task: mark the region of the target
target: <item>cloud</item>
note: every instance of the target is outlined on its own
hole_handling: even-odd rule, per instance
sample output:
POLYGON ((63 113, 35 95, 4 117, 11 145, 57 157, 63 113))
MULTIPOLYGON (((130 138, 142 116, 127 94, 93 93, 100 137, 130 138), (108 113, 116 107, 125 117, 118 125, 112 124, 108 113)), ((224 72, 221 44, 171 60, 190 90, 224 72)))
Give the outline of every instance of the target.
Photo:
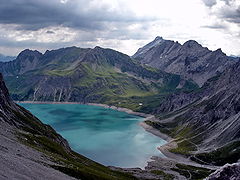
POLYGON ((55 48, 67 45, 78 45, 82 47, 100 43, 104 45, 103 40, 108 39, 108 42, 112 42, 115 40, 138 39, 147 36, 146 29, 145 27, 151 22, 156 21, 156 17, 137 15, 120 1, 96 0, 43 0, 39 1, 33 0, 1 0, 0 7, 0 40, 1 38, 0 46, 9 47, 20 47, 17 49, 33 47, 42 49, 55 48), (136 24, 136 28, 130 29, 136 24))
POLYGON ((58 25, 79 29, 106 29, 107 27, 106 22, 135 22, 147 20, 144 17, 140 18, 136 16, 130 11, 128 9, 124 8, 113 9, 109 4, 105 3, 98 4, 93 0, 72 0, 68 1, 64 0, 58 1, 60 0, 43 0, 39 1, 33 0, 1 0, 0 9, 0 24, 17 24, 20 26, 17 28, 24 30, 36 30, 47 27, 52 26, 60 26, 58 25))
POLYGON ((217 1, 216 3, 216 0, 202 0, 205 5, 209 7, 211 7, 215 5, 216 5, 217 1))
POLYGON ((219 24, 212 24, 210 25, 200 26, 204 28, 215 29, 225 29, 229 28, 225 25, 219 24))
POLYGON ((183 1, 175 0, 85 0, 1 0, 0 7, 0 52, 10 55, 15 55, 25 48, 29 48, 44 51, 47 49, 54 49, 69 46, 92 47, 97 46, 101 46, 115 49, 131 55, 141 46, 158 36, 162 36, 166 39, 176 40, 182 43, 190 39, 194 39, 213 49, 221 47, 230 54, 240 53, 239 42, 239 15, 239 0, 185 0, 183 1), (236 39, 233 43, 230 39, 236 39))
POLYGON ((48 34, 55 34, 54 31, 51 31, 49 30, 45 32, 48 34))
POLYGON ((240 25, 240 5, 238 6, 233 5, 235 4, 231 4, 227 5, 227 6, 220 9, 219 16, 225 20, 229 22, 235 23, 240 25))
POLYGON ((232 23, 240 24, 240 1, 238 0, 217 0, 219 1, 213 0, 202 0, 205 5, 209 7, 210 7, 211 14, 216 16, 216 18, 220 19, 220 20, 232 23))

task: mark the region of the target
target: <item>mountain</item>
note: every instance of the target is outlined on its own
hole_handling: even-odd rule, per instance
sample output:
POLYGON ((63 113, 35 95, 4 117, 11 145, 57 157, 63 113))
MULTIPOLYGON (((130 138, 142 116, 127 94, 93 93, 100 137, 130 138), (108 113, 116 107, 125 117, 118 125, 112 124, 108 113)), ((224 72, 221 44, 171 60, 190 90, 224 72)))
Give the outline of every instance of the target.
MULTIPOLYGON (((178 75, 165 72, 140 63, 136 60, 124 54, 113 50, 96 47, 92 49, 88 48, 68 47, 42 53, 26 49, 19 54, 16 59, 10 62, 1 63, 0 70, 4 74, 7 84, 10 89, 10 95, 0 75, 0 106, 1 130, 0 138, 1 146, 0 150, 8 154, 7 164, 3 164, 0 168, 4 170, 1 174, 7 177, 14 173, 9 166, 13 164, 18 168, 17 175, 31 178, 44 172, 45 180, 51 174, 58 179, 70 179, 67 175, 82 179, 134 179, 129 173, 140 179, 183 178, 197 179, 206 177, 218 167, 228 163, 235 163, 240 159, 239 138, 240 140, 239 78, 240 62, 227 66, 224 71, 209 79, 199 88, 191 81, 185 79, 178 75), (180 154, 181 158, 174 161, 158 157, 148 164, 145 170, 135 169, 108 168, 94 162, 72 151, 67 142, 49 126, 43 124, 35 117, 12 101, 10 96, 16 100, 45 101, 56 101, 95 102, 126 107, 147 113, 152 113, 160 119, 147 120, 146 124, 154 128, 154 133, 159 131, 168 135, 174 140, 169 143, 174 145, 169 149, 169 153, 180 154), (31 167, 32 174, 21 166, 31 167), (5 141, 5 136, 12 141, 5 141), (186 158, 187 162, 182 160, 182 158, 186 158)), ((157 45, 166 42, 162 38, 158 37, 155 42, 145 46, 139 53, 151 51, 157 45)))
POLYGON ((49 126, 42 123, 28 111, 14 103, 11 99, 2 77, 0 73, 0 144, 1 142, 0 151, 0 158, 1 162, 0 167, 0 177, 4 177, 4 179, 58 179, 62 180, 75 179, 119 179, 136 179, 128 174, 118 172, 110 169, 72 151, 68 144, 69 143, 58 134, 49 126))
POLYGON ((226 69, 223 73, 208 80, 201 89, 188 93, 184 92, 176 93, 170 95, 164 99, 159 107, 155 109, 153 113, 158 115, 161 120, 154 122, 149 121, 147 123, 172 137, 178 146, 170 150, 172 152, 184 155, 201 164, 222 165, 229 163, 236 163, 240 158, 240 93, 239 89, 240 79, 239 73, 240 69, 240 62, 237 62, 236 64, 226 69))
POLYGON ((201 46, 200 44, 193 40, 189 40, 182 45, 180 43, 169 40, 165 40, 161 37, 157 37, 156 39, 138 50, 132 57, 147 66, 154 67, 159 69, 165 72, 171 73, 179 75, 185 79, 192 80, 197 83, 200 87, 210 78, 218 74, 223 71, 232 64, 236 62, 231 60, 231 58, 227 56, 219 49, 215 51, 211 51, 207 48, 201 46))
POLYGON ((240 163, 236 163, 231 165, 230 164, 226 164, 226 165, 219 169, 215 172, 210 175, 210 176, 205 179, 208 180, 220 180, 235 179, 239 179, 240 171, 240 163))
POLYGON ((0 62, 6 62, 11 61, 15 59, 17 58, 14 56, 6 56, 2 54, 0 54, 0 62))
POLYGON ((143 102, 148 97, 153 96, 172 91, 185 90, 197 88, 196 84, 190 81, 183 80, 179 75, 174 75, 152 68, 141 65, 128 56, 119 52, 109 49, 105 49, 100 47, 96 47, 92 49, 88 48, 69 47, 56 50, 47 51, 43 54, 37 51, 25 50, 20 53, 14 61, 1 63, 0 70, 5 76, 7 85, 14 100, 47 101, 62 101, 85 102, 94 102, 110 104, 114 104, 129 105, 138 109, 140 101, 135 98, 129 103, 129 97, 139 97, 143 102))

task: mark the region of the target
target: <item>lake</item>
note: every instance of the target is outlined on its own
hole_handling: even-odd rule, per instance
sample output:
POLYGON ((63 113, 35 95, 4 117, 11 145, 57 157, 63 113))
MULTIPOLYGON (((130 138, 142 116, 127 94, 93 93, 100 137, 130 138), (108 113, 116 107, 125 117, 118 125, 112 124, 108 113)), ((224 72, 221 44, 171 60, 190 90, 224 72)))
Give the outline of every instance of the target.
POLYGON ((25 104, 19 104, 27 109, 44 123, 50 125, 60 134, 66 139, 67 139, 72 149, 77 152, 95 161, 108 166, 128 167, 138 167, 142 168, 147 165, 147 161, 149 161, 151 156, 163 156, 157 148, 159 146, 167 142, 160 138, 159 138, 144 130, 139 124, 144 118, 138 116, 132 115, 107 108, 95 106, 76 104, 25 104))

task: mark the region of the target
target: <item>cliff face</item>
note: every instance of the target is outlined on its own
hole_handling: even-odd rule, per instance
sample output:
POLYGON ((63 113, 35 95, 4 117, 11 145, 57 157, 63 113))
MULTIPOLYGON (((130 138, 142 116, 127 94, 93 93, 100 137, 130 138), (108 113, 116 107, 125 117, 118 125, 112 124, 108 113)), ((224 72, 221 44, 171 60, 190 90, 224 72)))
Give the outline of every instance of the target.
POLYGON ((236 63, 228 57, 219 49, 215 51, 211 51, 206 48, 202 47, 200 44, 193 40, 189 40, 182 45, 177 42, 161 39, 158 36, 154 41, 143 47, 138 50, 133 56, 133 58, 148 66, 154 67, 166 72, 180 75, 186 79, 191 79, 201 86, 210 78, 216 75, 224 70, 230 65, 236 63))
POLYGON ((14 103, 10 97, 9 94, 8 89, 7 89, 3 79, 2 74, 0 74, 0 109, 1 113, 0 116, 2 121, 7 123, 18 129, 22 130, 26 130, 35 134, 36 135, 45 136, 53 141, 58 143, 62 145, 65 149, 67 151, 71 150, 70 149, 66 140, 64 139, 59 135, 49 126, 45 125, 28 111, 14 103))

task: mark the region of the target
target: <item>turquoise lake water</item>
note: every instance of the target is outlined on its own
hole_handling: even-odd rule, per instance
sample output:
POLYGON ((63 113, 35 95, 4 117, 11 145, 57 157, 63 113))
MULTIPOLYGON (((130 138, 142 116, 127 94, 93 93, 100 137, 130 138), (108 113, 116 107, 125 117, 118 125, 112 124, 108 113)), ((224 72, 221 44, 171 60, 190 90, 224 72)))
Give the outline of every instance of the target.
POLYGON ((164 156, 157 149, 157 147, 165 143, 165 141, 145 131, 139 124, 139 122, 143 121, 143 118, 103 107, 75 104, 19 104, 30 111, 42 121, 43 123, 51 125, 54 129, 66 139, 67 139, 72 149, 93 160, 108 166, 129 167, 138 167, 142 168, 147 165, 147 161, 150 161, 150 157, 155 155, 158 156, 164 156))

